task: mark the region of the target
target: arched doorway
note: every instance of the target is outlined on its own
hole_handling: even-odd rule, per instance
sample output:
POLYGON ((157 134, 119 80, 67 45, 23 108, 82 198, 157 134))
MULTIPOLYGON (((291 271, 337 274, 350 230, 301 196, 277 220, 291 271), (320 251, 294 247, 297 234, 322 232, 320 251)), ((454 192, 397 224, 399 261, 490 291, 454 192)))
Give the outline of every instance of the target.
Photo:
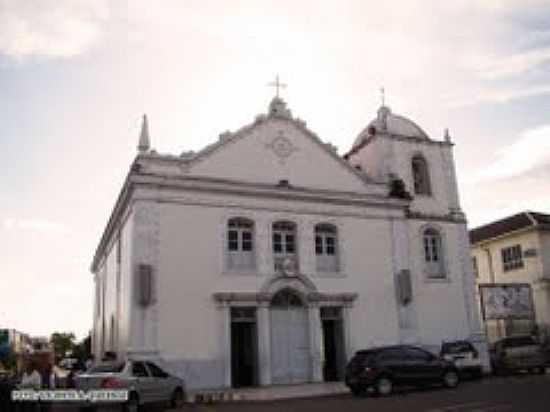
POLYGON ((272 298, 270 311, 271 321, 271 349, 272 383, 279 384, 302 383, 310 380, 309 344, 309 329, 307 311, 302 297, 296 292, 288 287, 276 293, 272 298))

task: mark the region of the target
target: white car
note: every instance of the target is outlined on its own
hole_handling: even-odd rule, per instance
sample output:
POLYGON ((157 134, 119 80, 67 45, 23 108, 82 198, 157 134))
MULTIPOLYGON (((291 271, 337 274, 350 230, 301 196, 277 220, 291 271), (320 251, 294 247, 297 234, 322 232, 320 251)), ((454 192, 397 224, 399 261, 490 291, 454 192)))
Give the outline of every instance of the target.
POLYGON ((440 356, 446 360, 453 362, 462 377, 467 376, 474 378, 481 378, 483 374, 482 364, 478 352, 470 342, 465 340, 457 340, 459 341, 445 342, 442 344, 440 356))
POLYGON ((173 408, 181 408, 185 402, 186 398, 185 385, 183 380, 169 374, 160 368, 155 362, 147 360, 129 360, 122 362, 113 362, 97 365, 75 378, 76 388, 83 390, 108 389, 127 389, 129 393, 128 401, 121 407, 124 412, 138 412, 143 405, 163 403, 168 404, 173 408))

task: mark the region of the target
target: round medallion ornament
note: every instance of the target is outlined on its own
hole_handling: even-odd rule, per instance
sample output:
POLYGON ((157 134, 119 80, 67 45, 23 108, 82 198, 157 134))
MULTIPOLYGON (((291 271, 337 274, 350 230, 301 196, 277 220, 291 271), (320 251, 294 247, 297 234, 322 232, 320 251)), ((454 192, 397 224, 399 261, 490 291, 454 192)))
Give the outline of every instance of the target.
POLYGON ((282 131, 278 131, 278 136, 273 139, 270 143, 265 146, 272 150, 279 159, 282 164, 287 158, 291 156, 293 152, 297 151, 298 149, 283 133, 282 131))

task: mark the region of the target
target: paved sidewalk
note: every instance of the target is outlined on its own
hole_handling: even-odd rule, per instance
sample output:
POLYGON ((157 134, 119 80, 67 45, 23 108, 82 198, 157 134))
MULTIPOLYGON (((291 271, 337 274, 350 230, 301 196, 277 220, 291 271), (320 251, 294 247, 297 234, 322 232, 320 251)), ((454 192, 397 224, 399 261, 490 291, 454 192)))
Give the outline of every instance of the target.
POLYGON ((322 383, 312 383, 293 385, 274 385, 262 387, 243 388, 235 389, 204 391, 189 394, 189 401, 193 403, 210 403, 238 401, 265 401, 298 398, 307 398, 311 397, 335 395, 349 392, 349 389, 341 382, 324 382, 322 383))

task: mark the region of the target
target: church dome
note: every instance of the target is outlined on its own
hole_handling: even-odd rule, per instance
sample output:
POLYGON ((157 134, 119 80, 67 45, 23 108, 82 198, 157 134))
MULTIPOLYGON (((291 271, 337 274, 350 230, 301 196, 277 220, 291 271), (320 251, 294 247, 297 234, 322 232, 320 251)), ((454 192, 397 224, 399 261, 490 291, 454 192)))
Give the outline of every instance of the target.
POLYGON ((378 111, 377 115, 359 135, 353 145, 354 147, 362 143, 366 136, 378 133, 384 133, 397 136, 418 139, 430 140, 429 139, 428 135, 413 121, 403 116, 392 113, 389 107, 385 106, 381 106, 378 111))

